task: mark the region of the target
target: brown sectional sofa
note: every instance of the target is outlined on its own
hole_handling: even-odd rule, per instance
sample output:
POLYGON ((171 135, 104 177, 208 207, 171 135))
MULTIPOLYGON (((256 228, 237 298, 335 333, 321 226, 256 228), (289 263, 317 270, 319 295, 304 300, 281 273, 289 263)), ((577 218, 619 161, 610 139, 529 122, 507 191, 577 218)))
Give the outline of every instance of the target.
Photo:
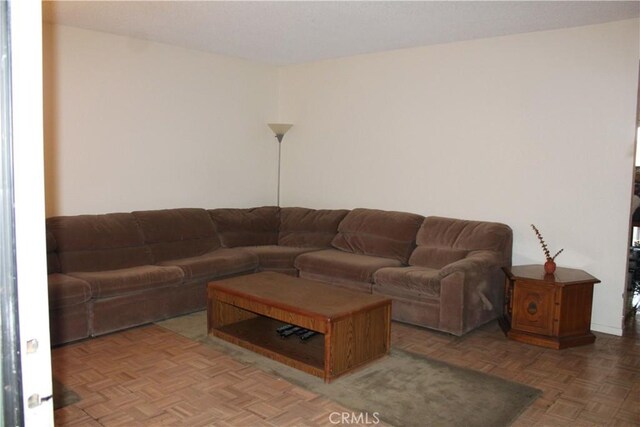
POLYGON ((502 224, 420 216, 415 214, 367 209, 341 210, 318 210, 302 208, 259 207, 247 209, 176 209, 47 218, 47 237, 51 337, 53 345, 98 335, 202 309, 206 306, 206 284, 212 280, 267 270, 305 277, 365 292, 384 294, 393 298, 393 319, 460 335, 497 317, 502 308, 503 282, 499 267, 511 264, 512 229, 502 224))

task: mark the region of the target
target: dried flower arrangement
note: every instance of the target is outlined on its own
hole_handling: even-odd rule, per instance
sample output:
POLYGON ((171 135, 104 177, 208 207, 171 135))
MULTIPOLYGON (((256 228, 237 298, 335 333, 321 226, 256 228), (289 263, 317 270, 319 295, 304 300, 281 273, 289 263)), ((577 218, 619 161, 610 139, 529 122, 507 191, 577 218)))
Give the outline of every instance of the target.
POLYGON ((554 262, 556 258, 559 254, 563 252, 564 249, 560 249, 555 255, 551 256, 550 252, 547 245, 544 240, 540 232, 533 223, 531 226, 535 233, 541 245, 547 261, 549 261, 554 262))

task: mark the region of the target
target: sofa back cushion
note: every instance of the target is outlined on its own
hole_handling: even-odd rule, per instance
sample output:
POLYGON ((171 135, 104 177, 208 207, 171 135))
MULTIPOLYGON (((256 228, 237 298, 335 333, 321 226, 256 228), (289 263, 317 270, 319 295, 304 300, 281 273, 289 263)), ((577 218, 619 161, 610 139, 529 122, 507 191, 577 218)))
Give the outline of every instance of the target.
POLYGON ((512 241, 512 229, 504 224, 488 222, 463 220, 431 216, 425 219, 417 235, 417 247, 413 252, 409 260, 409 265, 440 269, 448 264, 464 258, 469 252, 477 250, 492 250, 500 253, 505 265, 510 265, 511 261, 512 241))
POLYGON ((330 247, 333 239, 337 235, 338 226, 347 214, 349 210, 318 210, 295 207, 281 208, 280 213, 280 222, 278 240, 278 244, 282 246, 299 247, 312 247, 317 248, 330 247))
POLYGON ((332 246, 341 250, 354 253, 396 259, 406 264, 415 244, 416 234, 422 223, 424 217, 420 215, 409 213, 359 208, 350 211, 340 223, 338 229, 338 233, 332 241, 332 246))
POLYGON ((57 243, 53 235, 50 231, 46 231, 46 236, 47 263, 47 270, 48 274, 58 273, 61 271, 60 266, 60 262, 56 251, 57 247, 57 243))
POLYGON ((202 209, 181 208, 183 209, 152 210, 148 211, 137 211, 133 213, 139 224, 144 236, 145 242, 150 248, 156 263, 168 260, 186 258, 201 255, 221 247, 220 241, 214 225, 207 211, 202 209))
POLYGON ((226 247, 270 245, 276 245, 278 241, 279 217, 279 207, 258 207, 254 208, 239 209, 235 208, 226 208, 209 210, 209 213, 219 233, 222 244, 226 247))
POLYGON ((46 220, 47 230, 52 233, 56 243, 61 273, 71 272, 113 270, 154 263, 149 248, 145 243, 142 232, 134 216, 129 213, 111 213, 100 215, 87 215, 52 217, 46 220))

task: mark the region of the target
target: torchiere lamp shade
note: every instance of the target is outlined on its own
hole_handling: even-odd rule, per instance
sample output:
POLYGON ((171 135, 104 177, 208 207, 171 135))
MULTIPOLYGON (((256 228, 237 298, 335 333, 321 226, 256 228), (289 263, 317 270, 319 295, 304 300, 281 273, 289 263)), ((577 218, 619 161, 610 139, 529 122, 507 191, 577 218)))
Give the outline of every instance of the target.
POLYGON ((279 142, 281 142, 283 137, 289 129, 293 126, 292 124, 276 123, 269 123, 268 125, 274 133, 279 142))

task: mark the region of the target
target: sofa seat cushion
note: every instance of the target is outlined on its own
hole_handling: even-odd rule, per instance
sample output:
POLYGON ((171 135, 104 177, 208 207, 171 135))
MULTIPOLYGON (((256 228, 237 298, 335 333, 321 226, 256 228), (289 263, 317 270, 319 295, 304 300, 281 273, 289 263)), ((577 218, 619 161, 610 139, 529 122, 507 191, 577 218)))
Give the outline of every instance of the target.
POLYGON ((418 297, 438 298, 440 295, 440 271, 437 269, 418 267, 394 267, 390 268, 383 268, 377 271, 374 276, 375 281, 374 288, 376 292, 403 297, 408 297, 412 295, 418 297))
POLYGON ((91 299, 91 291, 89 283, 83 280, 67 275, 58 273, 48 274, 48 284, 49 306, 52 309, 67 307, 85 303, 91 299))
POLYGON ((142 266, 123 269, 92 272, 82 272, 68 273, 72 276, 90 283, 92 298, 103 298, 143 291, 158 287, 178 285, 184 280, 184 274, 179 267, 165 266, 144 265, 142 266))
POLYGON ((418 246, 413 252, 409 260, 409 265, 438 269, 447 265, 465 258, 470 251, 445 247, 431 247, 426 245, 424 246, 418 246))
POLYGON ((184 273, 186 280, 205 277, 217 277, 252 271, 258 268, 258 260, 257 256, 249 252, 239 249, 232 249, 223 248, 199 256, 165 261, 159 265, 179 267, 184 273))
POLYGON ((424 219, 421 215, 409 213, 358 208, 350 211, 340 223, 338 229, 338 233, 332 241, 332 246, 343 251, 359 254, 395 259, 406 264, 415 246, 416 234, 424 219))
POLYGON ((399 267, 402 265, 400 261, 393 259, 370 256, 345 252, 334 249, 323 250, 307 253, 298 256, 295 262, 295 266, 298 270, 315 274, 321 274, 325 276, 345 278, 350 280, 373 283, 373 275, 378 269, 386 267, 399 267))
POLYGON ((323 249, 324 248, 298 247, 294 247, 274 245, 265 245, 261 246, 249 246, 238 248, 254 254, 258 257, 259 266, 262 268, 275 269, 285 269, 294 268, 294 262, 297 257, 302 254, 323 249))

